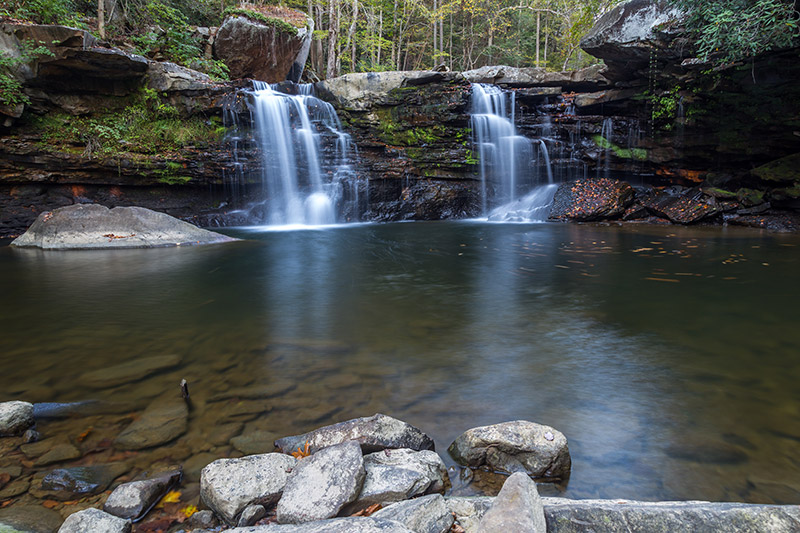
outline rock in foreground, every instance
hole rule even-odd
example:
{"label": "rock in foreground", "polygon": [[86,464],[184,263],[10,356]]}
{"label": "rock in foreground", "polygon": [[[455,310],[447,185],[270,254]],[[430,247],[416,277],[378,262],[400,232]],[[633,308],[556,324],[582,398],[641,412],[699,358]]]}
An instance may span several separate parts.
{"label": "rock in foreground", "polygon": [[85,510],[77,512],[69,516],[58,531],[58,533],[84,533],[88,532],[99,533],[130,533],[131,529],[131,521],[113,516],[97,509],[90,508]]}
{"label": "rock in foreground", "polygon": [[32,404],[20,401],[12,401],[0,403],[0,436],[13,436],[20,435],[34,424],[34,409]]}
{"label": "rock in foreground", "polygon": [[483,517],[479,525],[479,532],[484,533],[502,533],[512,531],[519,533],[546,533],[547,530],[542,502],[537,490],[536,485],[526,474],[519,472],[509,477],[504,484],[493,505]]}
{"label": "rock in foreground", "polygon": [[376,452],[388,448],[408,448],[414,450],[434,450],[434,443],[432,439],[418,429],[400,420],[381,414],[376,414],[370,417],[358,418],[320,428],[306,434],[281,438],[274,443],[283,453],[290,453],[308,444],[309,448],[312,453],[324,448],[352,440],[358,441],[364,453]]}
{"label": "rock in foreground", "polygon": [[470,429],[458,437],[451,445],[448,450],[455,460],[461,464],[475,468],[483,466],[510,473],[525,472],[533,477],[546,478],[565,478],[570,474],[571,462],[566,437],[554,428],[532,422],[520,420]]}
{"label": "rock in foreground", "polygon": [[584,179],[574,182],[561,184],[556,192],[550,214],[548,218],[558,220],[567,220],[588,221],[599,220],[621,216],[634,199],[634,190],[628,183],[605,178],[598,179]]}
{"label": "rock in foreground", "polygon": [[152,478],[121,484],[111,493],[104,505],[104,511],[118,517],[126,519],[137,520],[143,516],[167,491],[174,484],[181,479],[181,470],[173,470],[161,474]]}
{"label": "rock in foreground", "polygon": [[112,209],[96,204],[76,204],[40,214],[25,233],[10,244],[22,248],[40,248],[46,250],[128,248],[142,248],[230,242],[236,239],[202,229],[165,214],[139,207],[116,207]]}

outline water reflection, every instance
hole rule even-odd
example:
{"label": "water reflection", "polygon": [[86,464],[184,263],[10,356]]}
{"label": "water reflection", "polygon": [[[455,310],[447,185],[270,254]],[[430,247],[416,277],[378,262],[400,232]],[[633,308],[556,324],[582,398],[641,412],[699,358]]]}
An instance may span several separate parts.
{"label": "water reflection", "polygon": [[[109,397],[140,408],[183,378],[190,379],[195,405],[188,434],[158,453],[178,462],[201,453],[222,456],[240,452],[213,437],[224,432],[286,434],[347,418],[382,412],[410,421],[433,436],[441,453],[467,427],[524,418],[556,426],[569,437],[574,471],[567,487],[545,489],[572,497],[719,499],[800,503],[800,464],[794,455],[800,435],[799,347],[797,296],[797,239],[748,233],[668,228],[627,229],[568,225],[501,225],[464,222],[372,225],[294,232],[240,232],[249,241],[218,247],[101,252],[45,253],[0,248],[0,289],[5,298],[0,313],[5,332],[0,339],[2,400],[62,401]],[[183,365],[147,380],[89,392],[75,385],[82,373],[118,362],[161,353],[179,353]],[[95,424],[97,434],[118,432],[118,419]],[[259,391],[278,387],[282,393],[265,396]]]}

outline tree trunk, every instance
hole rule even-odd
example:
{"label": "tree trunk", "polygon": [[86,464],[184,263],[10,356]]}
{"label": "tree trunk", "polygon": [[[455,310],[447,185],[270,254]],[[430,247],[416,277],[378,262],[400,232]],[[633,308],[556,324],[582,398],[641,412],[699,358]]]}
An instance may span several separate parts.
{"label": "tree trunk", "polygon": [[383,27],[383,9],[381,6],[379,13],[378,39],[377,58],[376,65],[380,65],[381,61],[381,54],[383,38],[383,33],[382,35]]}
{"label": "tree trunk", "polygon": [[540,67],[540,17],[541,13],[537,11],[536,18],[536,37],[535,54],[536,60],[535,58],[535,63],[536,67]]}
{"label": "tree trunk", "polygon": [[438,27],[436,19],[436,12],[438,8],[437,4],[437,0],[433,0],[433,9],[431,18],[432,20],[433,40],[432,57],[432,68],[436,67],[436,52],[438,41],[437,30],[438,32]]}
{"label": "tree trunk", "polygon": [[326,77],[329,79],[336,77],[337,55],[338,27],[339,23],[337,18],[338,6],[338,0],[329,0],[329,24],[328,47],[328,51]]}
{"label": "tree trunk", "polygon": [[98,0],[98,34],[101,39],[105,39],[105,22],[104,17],[105,19],[105,0]]}

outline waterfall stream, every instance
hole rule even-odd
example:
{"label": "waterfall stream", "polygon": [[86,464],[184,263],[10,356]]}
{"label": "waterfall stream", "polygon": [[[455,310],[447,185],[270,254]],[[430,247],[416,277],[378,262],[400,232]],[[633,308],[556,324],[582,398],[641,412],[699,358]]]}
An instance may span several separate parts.
{"label": "waterfall stream", "polygon": [[[312,85],[299,85],[297,96],[280,92],[265,82],[254,81],[250,104],[257,145],[260,151],[265,202],[265,223],[272,225],[324,225],[337,223],[337,213],[342,210],[342,201],[358,202],[356,176],[350,161],[353,148],[349,135],[344,133],[334,107],[312,95]],[[334,149],[323,150],[323,136]],[[350,190],[344,195],[347,186]]]}
{"label": "waterfall stream", "polygon": [[[483,215],[494,221],[546,221],[549,206],[552,202],[556,187],[553,183],[553,178],[547,146],[543,138],[533,141],[516,133],[515,118],[515,96],[514,91],[507,93],[495,85],[472,84],[471,123],[475,142],[479,152]],[[541,166],[545,169],[546,177],[539,176]]]}

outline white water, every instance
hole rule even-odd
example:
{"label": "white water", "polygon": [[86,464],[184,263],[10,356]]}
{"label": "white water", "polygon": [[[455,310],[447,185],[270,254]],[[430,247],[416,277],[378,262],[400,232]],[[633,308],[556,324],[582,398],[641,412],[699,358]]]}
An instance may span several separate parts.
{"label": "white water", "polygon": [[[352,146],[349,136],[341,131],[341,124],[332,106],[312,95],[311,86],[299,86],[298,95],[289,95],[277,91],[267,83],[255,81],[250,107],[262,160],[262,180],[265,197],[265,213],[263,222],[270,225],[325,225],[337,223],[336,214],[343,199],[345,186],[350,188],[348,200],[358,202],[356,178],[350,162]],[[323,134],[335,139],[333,154],[323,152],[321,142]]]}
{"label": "white water", "polygon": [[[547,145],[543,139],[533,141],[516,133],[515,118],[515,96],[513,92],[507,93],[495,85],[472,84],[471,121],[474,137],[479,153],[483,213],[491,221],[545,221],[556,190],[554,183]],[[539,168],[543,165],[546,170],[546,181],[539,176]],[[490,210],[490,205],[500,206]]]}

